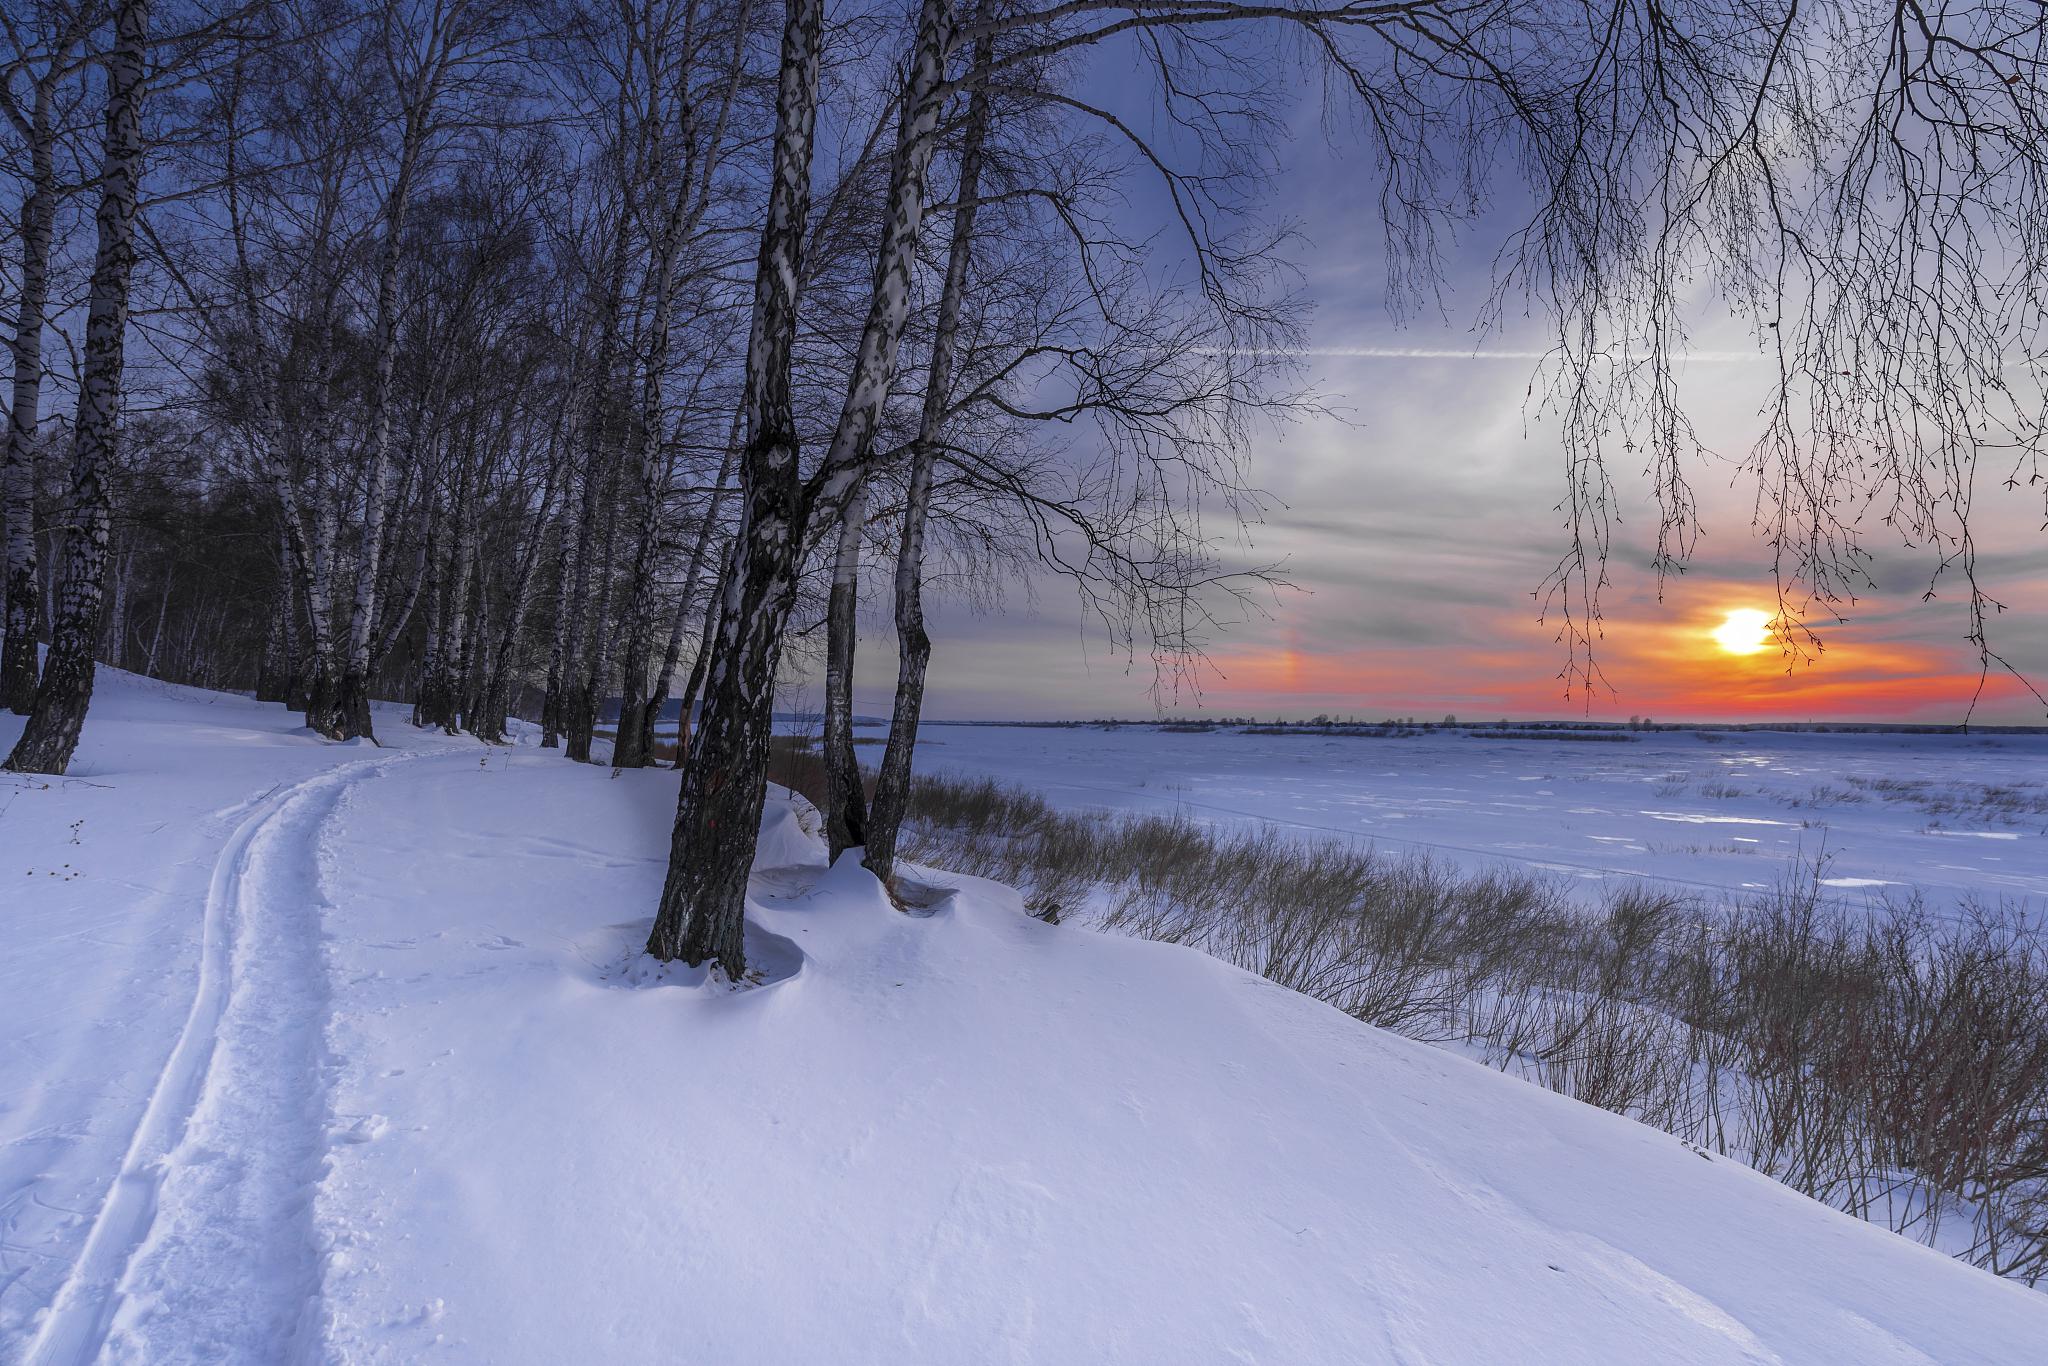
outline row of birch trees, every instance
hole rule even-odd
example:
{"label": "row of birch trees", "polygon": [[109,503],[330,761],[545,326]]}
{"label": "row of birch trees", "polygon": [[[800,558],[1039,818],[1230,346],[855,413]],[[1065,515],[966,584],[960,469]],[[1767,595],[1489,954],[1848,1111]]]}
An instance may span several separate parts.
{"label": "row of birch trees", "polygon": [[[0,701],[29,717],[9,767],[62,773],[85,725],[96,658],[284,702],[330,739],[375,738],[374,697],[410,701],[410,722],[503,741],[520,715],[575,761],[603,755],[599,723],[615,714],[610,763],[650,764],[659,719],[678,708],[679,817],[649,952],[744,973],[743,899],[768,772],[777,683],[799,665],[823,671],[829,841],[891,880],[932,653],[927,598],[1007,579],[1063,583],[1122,650],[1170,670],[1198,658],[1226,611],[1272,579],[1236,536],[1259,507],[1252,456],[1314,402],[1293,386],[1308,308],[1288,274],[1298,227],[1270,209],[1290,138],[1335,129],[1381,188],[1372,224],[1309,224],[1327,249],[1385,259],[1391,310],[1440,305],[1441,261],[1464,234],[1499,233],[1487,320],[1524,312],[1556,331],[1528,400],[1563,456],[1561,561],[1542,591],[1577,683],[1592,687],[1619,455],[1656,489],[1658,570],[1681,569],[1697,535],[1688,475],[1703,459],[1679,386],[1689,330],[1710,306],[1744,322],[1777,371],[1761,439],[1737,464],[1755,486],[1787,627],[1854,594],[1874,527],[1933,549],[1988,669],[1997,664],[1968,512],[1980,476],[2038,482],[2048,170],[2042,9],[2005,0],[1766,0],[1563,0],[859,0],[23,0],[0,26],[11,343]],[[852,697],[860,629],[887,621],[898,658],[888,741],[873,775],[856,761]]]}
{"label": "row of birch trees", "polygon": [[[286,4],[149,12],[53,0],[10,29],[9,113],[21,113],[15,359],[7,477],[7,704],[31,719],[12,765],[61,773],[82,730],[96,659],[289,704],[325,737],[375,737],[372,695],[410,699],[413,722],[504,740],[513,714],[539,719],[543,743],[587,762],[602,718],[617,717],[608,759],[621,768],[651,763],[658,720],[732,686],[726,630],[755,652],[744,689],[767,717],[787,633],[828,678],[836,849],[862,843],[868,820],[849,724],[857,621],[894,619],[903,681],[876,819],[893,847],[931,646],[923,618],[928,583],[976,585],[1037,570],[1065,581],[1120,646],[1171,664],[1199,644],[1214,608],[1263,574],[1225,561],[1204,515],[1232,524],[1252,505],[1243,459],[1253,419],[1301,405],[1279,384],[1302,309],[1234,202],[1257,175],[1234,130],[1199,130],[1193,146],[1243,163],[1185,173],[1110,111],[1061,103],[1053,53],[1018,62],[1003,80],[934,97],[900,52],[935,16],[813,12],[818,50],[790,86],[788,13],[765,0],[667,0],[602,7],[451,0]],[[772,416],[785,440],[826,449],[832,484],[788,530],[768,643],[738,624],[754,603],[744,536],[760,525],[761,348],[775,351]],[[1187,214],[1164,267],[1123,211],[1134,170]],[[95,195],[108,251],[128,278],[72,269]],[[763,199],[775,248],[776,336],[760,335]],[[121,23],[134,25],[139,88],[118,89]],[[77,417],[39,414],[42,391],[77,397]],[[807,104],[800,149],[784,133],[790,98]],[[993,71],[993,32],[959,52]],[[67,345],[88,295],[85,362]],[[787,183],[791,155],[805,159],[797,203]]]}

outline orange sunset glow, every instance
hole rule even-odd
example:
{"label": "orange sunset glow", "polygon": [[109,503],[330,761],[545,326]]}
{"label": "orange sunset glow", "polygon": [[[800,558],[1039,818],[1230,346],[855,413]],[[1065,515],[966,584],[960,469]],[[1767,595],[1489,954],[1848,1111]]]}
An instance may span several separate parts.
{"label": "orange sunset glow", "polygon": [[1960,718],[1974,696],[1990,716],[2025,703],[2024,685],[1994,671],[1980,685],[1976,655],[1967,643],[1918,640],[1898,628],[1897,613],[1932,612],[1916,603],[1844,622],[1812,622],[1820,641],[1787,650],[1775,616],[1758,608],[1728,605],[1743,599],[1727,585],[1701,583],[1686,603],[1641,602],[1606,617],[1594,653],[1603,688],[1565,690],[1564,650],[1553,629],[1530,619],[1518,603],[1466,614],[1457,622],[1465,644],[1337,645],[1302,629],[1285,629],[1271,645],[1218,652],[1216,675],[1203,688],[1203,706],[1212,711],[1294,715],[1569,716],[1618,717],[1641,713],[1674,720],[1810,720],[1828,717],[1952,721]]}

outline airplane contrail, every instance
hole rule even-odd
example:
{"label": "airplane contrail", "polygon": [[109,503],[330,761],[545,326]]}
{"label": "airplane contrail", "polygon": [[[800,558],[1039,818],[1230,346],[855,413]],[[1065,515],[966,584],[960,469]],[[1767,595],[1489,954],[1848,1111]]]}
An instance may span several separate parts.
{"label": "airplane contrail", "polygon": [[[1412,359],[1492,360],[1538,361],[1556,358],[1553,351],[1489,350],[1465,350],[1442,348],[1359,347],[1252,348],[1199,348],[1203,354],[1233,354],[1259,356]],[[1753,362],[1768,359],[1763,353],[1735,351],[1698,351],[1681,353],[1676,359],[1724,363]]]}

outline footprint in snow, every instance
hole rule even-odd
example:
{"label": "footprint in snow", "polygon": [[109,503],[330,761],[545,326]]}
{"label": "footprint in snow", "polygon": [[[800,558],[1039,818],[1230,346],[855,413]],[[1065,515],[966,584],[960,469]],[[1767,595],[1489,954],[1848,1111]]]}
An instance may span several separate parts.
{"label": "footprint in snow", "polygon": [[329,1137],[331,1143],[339,1145],[352,1145],[368,1143],[383,1135],[388,1128],[388,1121],[383,1115],[368,1115],[356,1119],[345,1126],[330,1130]]}

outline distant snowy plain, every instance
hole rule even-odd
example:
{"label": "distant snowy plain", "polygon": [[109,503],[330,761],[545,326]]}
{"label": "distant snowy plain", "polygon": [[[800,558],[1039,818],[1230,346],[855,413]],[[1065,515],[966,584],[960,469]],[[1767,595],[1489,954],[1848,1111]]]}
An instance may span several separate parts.
{"label": "distant snowy plain", "polygon": [[[1039,923],[1000,885],[926,868],[928,914],[903,914],[855,862],[825,870],[813,812],[784,795],[770,800],[748,906],[754,979],[739,990],[640,953],[667,857],[676,775],[577,765],[527,744],[499,749],[409,728],[399,707],[377,711],[385,748],[321,743],[280,708],[107,673],[70,778],[0,778],[0,1363],[890,1363],[1859,1363],[2034,1363],[2048,1343],[2048,1297],[1954,1261],[1639,1124],[1378,1029],[1189,949]],[[944,732],[948,755],[977,742],[1068,746],[997,770],[1024,783],[1148,787],[1136,766],[1159,737]],[[1220,774],[1187,794],[1256,813],[1289,763],[1314,784],[1315,751],[1244,746],[1239,801]],[[1616,761],[1574,749],[1503,756],[1496,781],[1566,792],[1562,765]],[[1228,736],[1180,742],[1228,755]],[[1588,779],[1620,795],[1641,778]]]}
{"label": "distant snowy plain", "polygon": [[1734,900],[1809,875],[1817,860],[1832,895],[1856,905],[1919,890],[1937,911],[1970,899],[2028,903],[2048,918],[2048,736],[1652,731],[1619,742],[1507,738],[1484,731],[1431,731],[1405,738],[1248,734],[1235,727],[1190,734],[1143,726],[1069,728],[953,725],[928,727],[918,750],[924,769],[993,777],[1036,790],[1064,809],[1181,810],[1198,821],[1227,826],[1269,823],[1303,837],[1366,840],[1390,852],[1418,851],[1470,866],[1505,863],[1597,884],[1642,877]]}

